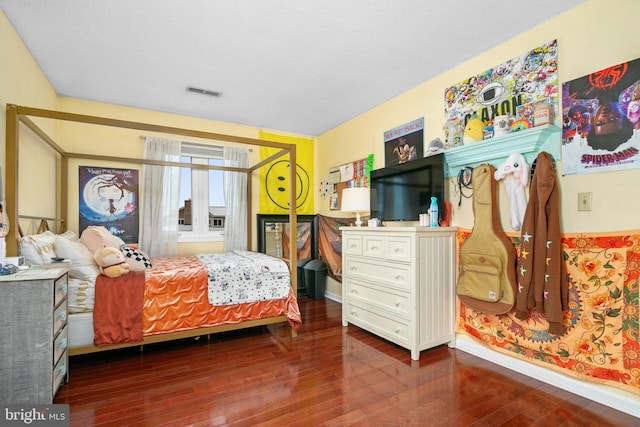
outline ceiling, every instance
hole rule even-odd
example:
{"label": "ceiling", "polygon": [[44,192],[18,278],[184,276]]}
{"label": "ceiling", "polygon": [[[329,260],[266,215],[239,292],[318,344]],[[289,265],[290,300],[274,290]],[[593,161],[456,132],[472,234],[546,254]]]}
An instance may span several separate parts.
{"label": "ceiling", "polygon": [[[522,8],[511,0],[384,1],[380,0],[182,0],[121,0],[99,1],[75,0],[0,0],[0,6],[56,91],[59,95],[313,136],[319,135],[473,57],[585,1],[581,0],[538,0]],[[222,97],[214,97],[188,91],[187,86],[222,93]]]}

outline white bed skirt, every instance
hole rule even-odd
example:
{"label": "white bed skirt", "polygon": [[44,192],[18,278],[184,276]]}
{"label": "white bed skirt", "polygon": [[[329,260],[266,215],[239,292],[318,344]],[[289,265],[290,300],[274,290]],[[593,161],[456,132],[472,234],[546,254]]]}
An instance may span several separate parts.
{"label": "white bed skirt", "polygon": [[68,342],[69,348],[73,348],[94,345],[93,313],[83,313],[69,314],[68,319]]}

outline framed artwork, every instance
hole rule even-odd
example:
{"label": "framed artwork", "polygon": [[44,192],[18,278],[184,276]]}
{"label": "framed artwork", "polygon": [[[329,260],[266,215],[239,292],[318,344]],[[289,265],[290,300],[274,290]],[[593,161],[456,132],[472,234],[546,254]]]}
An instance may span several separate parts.
{"label": "framed artwork", "polygon": [[139,216],[138,207],[139,181],[137,169],[121,169],[83,166],[79,166],[79,233],[91,225],[106,227],[113,235],[121,238],[125,243],[137,243],[139,238]]}
{"label": "framed artwork", "polygon": [[562,87],[563,124],[562,151],[563,175],[595,173],[636,168],[640,167],[640,142],[638,134],[640,127],[640,58],[616,65],[564,83]]}
{"label": "framed artwork", "polygon": [[385,132],[384,134],[385,154],[385,167],[398,164],[403,163],[423,157],[424,135],[424,118],[420,118]]}

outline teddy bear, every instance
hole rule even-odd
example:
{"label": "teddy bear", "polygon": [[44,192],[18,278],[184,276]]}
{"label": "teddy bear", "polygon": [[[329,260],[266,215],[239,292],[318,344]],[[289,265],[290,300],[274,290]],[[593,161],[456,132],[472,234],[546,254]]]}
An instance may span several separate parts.
{"label": "teddy bear", "polygon": [[124,255],[118,249],[111,247],[104,246],[95,252],[94,258],[99,267],[99,271],[104,275],[111,278],[116,278],[129,273],[129,265],[126,263]]}

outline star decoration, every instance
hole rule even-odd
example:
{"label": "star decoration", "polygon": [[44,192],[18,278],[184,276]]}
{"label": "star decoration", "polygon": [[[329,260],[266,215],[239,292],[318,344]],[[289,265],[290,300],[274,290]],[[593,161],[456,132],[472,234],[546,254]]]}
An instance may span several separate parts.
{"label": "star decoration", "polygon": [[532,236],[525,232],[526,233],[522,235],[522,239],[523,238],[525,242],[529,242],[531,237],[532,237]]}
{"label": "star decoration", "polygon": [[522,258],[525,259],[526,259],[528,254],[529,254],[529,252],[525,250],[522,250],[521,253]]}
{"label": "star decoration", "polygon": [[522,276],[524,276],[527,270],[522,266],[521,265],[520,272]]}
{"label": "star decoration", "polygon": [[518,292],[521,293],[523,289],[523,287],[519,282],[518,284]]}
{"label": "star decoration", "polygon": [[547,299],[548,297],[549,292],[548,291],[544,291],[544,299]]}
{"label": "star decoration", "polygon": [[548,257],[546,259],[546,265],[549,265],[550,259],[552,258]]}
{"label": "star decoration", "polygon": [[546,244],[546,248],[549,248],[552,242],[553,241],[547,241]]}
{"label": "star decoration", "polygon": [[549,274],[545,274],[544,278],[545,282],[547,282],[550,276]]}

